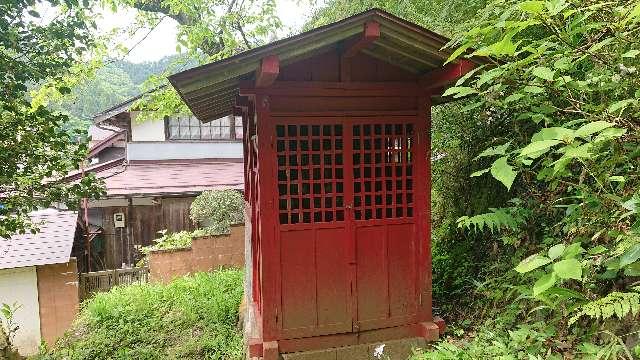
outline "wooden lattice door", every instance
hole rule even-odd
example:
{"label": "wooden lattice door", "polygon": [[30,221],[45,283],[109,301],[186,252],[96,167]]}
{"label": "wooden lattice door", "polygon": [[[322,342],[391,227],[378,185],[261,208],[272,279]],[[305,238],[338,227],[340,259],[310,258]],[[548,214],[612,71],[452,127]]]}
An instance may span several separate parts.
{"label": "wooden lattice door", "polygon": [[341,333],[388,326],[408,320],[416,315],[416,293],[417,244],[414,173],[415,117],[376,118],[370,117],[344,117],[318,118],[274,117],[274,146],[277,168],[278,241],[280,249],[280,282],[281,304],[278,321],[282,338]]}

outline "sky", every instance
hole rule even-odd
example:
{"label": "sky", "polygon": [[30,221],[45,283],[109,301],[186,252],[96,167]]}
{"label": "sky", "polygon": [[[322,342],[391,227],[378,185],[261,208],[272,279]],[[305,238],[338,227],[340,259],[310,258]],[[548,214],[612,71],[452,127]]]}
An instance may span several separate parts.
{"label": "sky", "polygon": [[[132,62],[138,63],[146,61],[156,61],[166,56],[171,55],[176,53],[176,39],[177,29],[176,22],[169,18],[165,18],[147,37],[130,52],[126,59]],[[311,12],[312,8],[308,1],[284,0],[276,0],[278,14],[286,28],[296,29],[301,27],[304,24]],[[117,13],[113,13],[106,9],[103,14],[103,18],[98,21],[98,26],[100,31],[109,31],[114,28],[123,28],[133,22],[136,15],[134,10],[125,11],[121,10]],[[123,39],[126,46],[131,47],[145,36],[148,30],[141,30],[134,36],[127,39]]]}

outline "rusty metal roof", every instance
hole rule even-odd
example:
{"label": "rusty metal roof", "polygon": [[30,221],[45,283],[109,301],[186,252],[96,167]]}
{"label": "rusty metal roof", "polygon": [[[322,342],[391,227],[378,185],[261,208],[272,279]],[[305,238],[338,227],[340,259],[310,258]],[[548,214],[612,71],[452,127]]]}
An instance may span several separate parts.
{"label": "rusty metal roof", "polygon": [[237,94],[240,81],[254,79],[254,72],[259,67],[261,59],[269,55],[277,55],[282,65],[286,65],[307,58],[336,46],[340,42],[362,33],[365,22],[374,21],[380,23],[380,38],[361,52],[420,75],[441,67],[451,54],[451,50],[441,50],[449,39],[417,25],[378,9],[373,9],[349,18],[253,49],[225,59],[178,73],[168,77],[171,83],[197,118],[204,122],[210,121],[232,113],[232,108]]}
{"label": "rusty metal roof", "polygon": [[8,239],[0,239],[0,269],[17,268],[31,266],[64,263],[69,261],[75,234],[77,221],[77,212],[71,211],[60,211],[53,208],[34,212],[29,215],[40,230],[36,235],[29,232],[21,235],[15,235]]}
{"label": "rusty metal roof", "polygon": [[191,160],[137,161],[96,172],[97,177],[104,179],[108,197],[149,196],[196,194],[206,190],[225,189],[236,189],[240,190],[244,188],[244,166],[242,162],[221,161],[214,159],[193,159]]}

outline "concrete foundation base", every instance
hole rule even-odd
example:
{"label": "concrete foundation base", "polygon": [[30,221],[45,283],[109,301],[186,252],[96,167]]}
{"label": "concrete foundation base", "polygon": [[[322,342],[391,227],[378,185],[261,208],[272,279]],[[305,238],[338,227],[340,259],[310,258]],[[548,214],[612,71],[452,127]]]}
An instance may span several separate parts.
{"label": "concrete foundation base", "polygon": [[402,360],[407,360],[413,353],[414,349],[420,348],[424,348],[426,343],[423,338],[408,338],[406,339],[392,340],[379,343],[361,344],[343,347],[311,351],[291,353],[281,355],[281,360],[377,360],[381,359]]}

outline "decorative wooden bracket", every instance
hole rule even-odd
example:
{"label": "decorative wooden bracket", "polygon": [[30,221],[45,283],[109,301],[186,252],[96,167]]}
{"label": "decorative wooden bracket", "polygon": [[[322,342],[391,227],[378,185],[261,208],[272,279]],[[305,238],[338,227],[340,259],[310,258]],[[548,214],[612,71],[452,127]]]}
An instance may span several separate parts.
{"label": "decorative wooden bracket", "polygon": [[275,55],[271,55],[262,59],[260,67],[256,70],[256,77],[255,88],[262,88],[267,87],[273,84],[277,77],[279,73],[279,58]]}
{"label": "decorative wooden bracket", "polygon": [[345,58],[350,58],[354,56],[361,50],[365,48],[380,38],[380,24],[374,21],[370,21],[364,24],[364,30],[362,38],[361,38],[347,49],[342,56]]}
{"label": "decorative wooden bracket", "polygon": [[475,64],[469,60],[463,59],[453,63],[448,64],[441,68],[432,71],[424,75],[420,80],[420,84],[425,88],[430,90],[433,89],[439,89],[447,86],[453,83],[466,74],[475,68]]}

